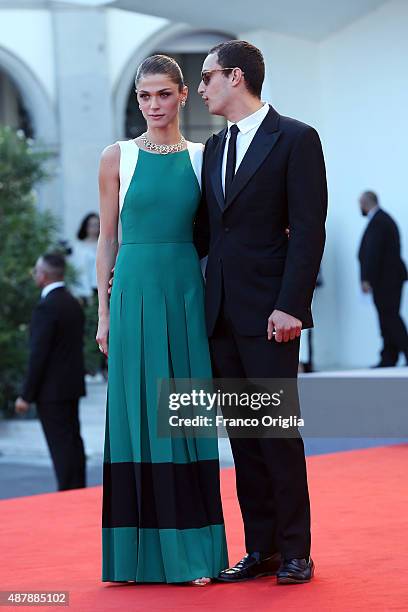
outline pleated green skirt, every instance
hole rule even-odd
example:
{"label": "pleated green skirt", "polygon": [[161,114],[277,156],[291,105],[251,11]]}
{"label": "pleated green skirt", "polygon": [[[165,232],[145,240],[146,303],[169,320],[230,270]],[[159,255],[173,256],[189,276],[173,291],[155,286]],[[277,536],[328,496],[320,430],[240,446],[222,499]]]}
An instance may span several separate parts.
{"label": "pleated green skirt", "polygon": [[122,243],[115,270],[115,278],[110,302],[109,369],[104,456],[102,534],[103,566],[102,581],[181,582],[204,576],[214,577],[228,565],[228,561],[220,493],[218,449],[216,436],[193,438],[158,437],[158,379],[179,378],[210,379],[211,371],[207,338],[205,329],[203,296],[204,290],[199,261],[192,242],[162,243]]}

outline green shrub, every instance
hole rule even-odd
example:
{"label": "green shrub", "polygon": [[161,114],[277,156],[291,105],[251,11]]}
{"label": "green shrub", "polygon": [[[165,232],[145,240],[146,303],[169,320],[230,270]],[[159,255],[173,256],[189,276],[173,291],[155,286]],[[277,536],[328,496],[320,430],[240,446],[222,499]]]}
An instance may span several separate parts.
{"label": "green shrub", "polygon": [[85,369],[88,374],[94,375],[104,369],[104,360],[95,339],[98,325],[98,301],[96,295],[91,301],[90,299],[84,309],[85,315],[84,348],[84,353]]}
{"label": "green shrub", "polygon": [[0,126],[0,318],[0,408],[10,414],[15,400],[20,391],[20,386],[26,369],[28,354],[28,327],[32,311],[39,297],[39,293],[31,277],[31,271],[38,257],[56,244],[56,221],[50,212],[42,212],[37,209],[34,187],[38,182],[46,178],[44,164],[49,157],[47,153],[36,151],[22,133]]}

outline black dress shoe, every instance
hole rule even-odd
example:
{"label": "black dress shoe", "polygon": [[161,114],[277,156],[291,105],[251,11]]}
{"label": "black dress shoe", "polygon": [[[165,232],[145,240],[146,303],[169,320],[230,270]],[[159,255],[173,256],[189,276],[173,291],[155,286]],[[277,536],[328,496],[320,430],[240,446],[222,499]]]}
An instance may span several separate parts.
{"label": "black dress shoe", "polygon": [[224,582],[238,582],[265,576],[275,575],[281,565],[282,559],[280,553],[276,553],[270,556],[257,552],[249,553],[234,566],[221,572],[218,577],[217,580]]}
{"label": "black dress shoe", "polygon": [[299,584],[308,582],[313,578],[314,572],[314,563],[310,556],[308,559],[296,559],[284,560],[277,574],[277,582],[279,585],[294,584]]}

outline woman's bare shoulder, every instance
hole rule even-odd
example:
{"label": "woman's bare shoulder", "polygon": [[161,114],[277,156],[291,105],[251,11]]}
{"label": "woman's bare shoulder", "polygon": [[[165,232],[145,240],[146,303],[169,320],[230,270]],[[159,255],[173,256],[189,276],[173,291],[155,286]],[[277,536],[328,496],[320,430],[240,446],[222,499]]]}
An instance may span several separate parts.
{"label": "woman's bare shoulder", "polygon": [[120,161],[120,148],[119,143],[116,142],[104,148],[101,154],[100,165],[101,172],[105,173],[118,172]]}
{"label": "woman's bare shoulder", "polygon": [[104,148],[101,154],[101,159],[108,160],[115,160],[120,158],[120,146],[118,142],[109,145]]}

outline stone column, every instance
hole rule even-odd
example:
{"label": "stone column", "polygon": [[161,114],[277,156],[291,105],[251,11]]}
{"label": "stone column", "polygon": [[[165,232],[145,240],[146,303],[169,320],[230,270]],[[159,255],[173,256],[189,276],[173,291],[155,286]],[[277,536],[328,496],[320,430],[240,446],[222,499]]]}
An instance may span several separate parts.
{"label": "stone column", "polygon": [[62,185],[63,235],[70,240],[74,237],[81,219],[87,212],[98,211],[98,186],[97,177],[100,154],[104,147],[112,143],[113,136],[112,105],[110,86],[108,75],[106,21],[106,11],[102,8],[85,8],[57,3],[52,5],[53,27],[55,57],[58,116],[61,148],[60,167]]}

